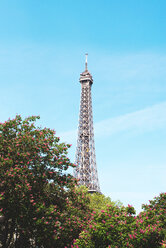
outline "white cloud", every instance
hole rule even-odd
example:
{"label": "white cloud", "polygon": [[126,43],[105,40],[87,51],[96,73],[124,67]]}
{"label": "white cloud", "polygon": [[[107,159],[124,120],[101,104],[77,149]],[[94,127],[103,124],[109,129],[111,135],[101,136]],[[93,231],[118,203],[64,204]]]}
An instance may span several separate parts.
{"label": "white cloud", "polygon": [[166,127],[166,102],[162,102],[164,103],[157,104],[138,111],[113,118],[107,119],[102,121],[95,124],[95,133],[96,137],[103,136],[108,136],[124,131],[130,131],[141,132],[150,131],[158,128],[165,127]]}
{"label": "white cloud", "polygon": [[[116,133],[128,131],[129,132],[133,132],[136,134],[141,132],[145,132],[152,131],[159,128],[166,128],[166,102],[162,102],[162,103],[157,104],[147,108],[137,111],[123,115],[114,118],[110,118],[99,122],[94,125],[95,134],[95,138],[102,137],[107,137],[116,134]],[[67,132],[61,133],[58,135],[62,138],[61,139],[67,142],[74,143],[76,142],[77,134],[77,130],[73,130]]]}

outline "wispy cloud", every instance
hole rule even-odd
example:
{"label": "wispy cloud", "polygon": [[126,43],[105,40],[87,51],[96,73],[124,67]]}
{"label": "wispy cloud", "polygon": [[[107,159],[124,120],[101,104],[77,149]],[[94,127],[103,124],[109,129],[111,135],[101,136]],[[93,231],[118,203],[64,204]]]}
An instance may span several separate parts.
{"label": "wispy cloud", "polygon": [[[152,131],[159,128],[166,128],[166,102],[163,102],[158,104],[145,108],[141,110],[130,113],[113,118],[110,118],[99,122],[94,124],[95,134],[95,138],[101,137],[106,137],[122,132],[126,132],[126,131],[135,133],[146,132]],[[59,134],[62,139],[63,140],[67,142],[75,143],[76,141],[77,130],[73,130],[67,132],[61,133]]]}
{"label": "wispy cloud", "polygon": [[140,132],[151,131],[158,128],[165,127],[166,127],[166,102],[162,102],[164,103],[157,104],[135,112],[130,113],[120,116],[117,117],[104,120],[95,124],[95,132],[96,136],[108,136],[124,131],[131,131]]}

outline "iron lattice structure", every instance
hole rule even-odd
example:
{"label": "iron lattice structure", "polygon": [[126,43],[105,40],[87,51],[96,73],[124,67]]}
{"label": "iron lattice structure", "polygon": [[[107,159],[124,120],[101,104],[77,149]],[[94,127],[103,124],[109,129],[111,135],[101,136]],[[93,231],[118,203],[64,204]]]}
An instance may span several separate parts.
{"label": "iron lattice structure", "polygon": [[86,56],[85,70],[84,72],[80,74],[80,78],[79,80],[81,84],[81,97],[80,110],[79,121],[78,134],[76,154],[75,163],[77,165],[75,169],[74,170],[74,175],[79,181],[80,185],[84,185],[88,187],[90,193],[91,192],[100,192],[100,188],[99,183],[96,162],[94,136],[93,121],[92,108],[91,87],[93,83],[93,80],[91,75],[87,68],[87,53]]}

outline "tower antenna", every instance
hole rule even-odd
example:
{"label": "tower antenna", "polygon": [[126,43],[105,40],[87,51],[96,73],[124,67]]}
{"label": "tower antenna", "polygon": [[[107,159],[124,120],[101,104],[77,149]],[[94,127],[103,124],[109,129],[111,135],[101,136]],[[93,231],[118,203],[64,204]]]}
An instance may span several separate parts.
{"label": "tower antenna", "polygon": [[88,53],[87,52],[85,55],[86,56],[85,65],[85,71],[89,70],[87,68]]}

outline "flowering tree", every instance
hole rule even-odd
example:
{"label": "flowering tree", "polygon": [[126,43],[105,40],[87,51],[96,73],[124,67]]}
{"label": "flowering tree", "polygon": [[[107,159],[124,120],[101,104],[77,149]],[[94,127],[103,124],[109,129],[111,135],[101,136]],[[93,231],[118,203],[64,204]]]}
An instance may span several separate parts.
{"label": "flowering tree", "polygon": [[107,205],[107,209],[103,210],[100,211],[100,213],[95,211],[91,214],[91,221],[85,230],[80,234],[79,239],[75,240],[74,245],[75,248],[77,247],[82,248],[86,247],[91,248],[118,247],[127,247],[128,235],[131,231],[131,225],[134,221],[134,217],[135,211],[133,207],[129,206],[126,208],[122,206],[123,207],[118,207],[113,204],[111,205]]}
{"label": "flowering tree", "polygon": [[0,226],[0,245],[3,247],[26,247],[68,247],[74,238],[77,238],[79,233],[83,229],[85,224],[89,220],[88,210],[85,204],[87,200],[83,193],[79,194],[75,191],[76,180],[71,175],[66,173],[67,168],[76,166],[67,158],[67,149],[71,146],[59,142],[59,138],[55,136],[55,132],[47,128],[36,127],[35,122],[39,117],[32,116],[23,120],[18,114],[15,119],[10,120],[0,124]]}
{"label": "flowering tree", "polygon": [[143,210],[145,210],[141,213],[145,215],[143,216],[146,216],[146,220],[152,223],[154,224],[152,225],[156,225],[160,227],[159,230],[159,237],[163,239],[162,242],[163,247],[166,247],[166,193],[161,193],[160,195],[155,197],[154,199],[149,201],[149,204],[144,204],[143,206]]}
{"label": "flowering tree", "polygon": [[143,210],[138,216],[135,215],[135,211],[133,207],[129,205],[126,207],[121,206],[119,207],[114,204],[110,205],[100,211],[94,211],[91,215],[91,221],[88,222],[87,228],[80,233],[79,238],[73,244],[73,248],[82,248],[86,247],[91,248],[118,248],[122,247],[139,248],[153,248],[166,247],[166,238],[165,234],[166,228],[165,224],[166,222],[166,194],[162,194],[151,201],[149,205],[143,205],[144,212]]}
{"label": "flowering tree", "polygon": [[29,247],[51,248],[55,247],[62,248],[67,248],[71,247],[80,248],[118,248],[122,247],[139,248],[153,248],[166,247],[166,194],[161,194],[148,204],[143,206],[143,211],[136,217],[133,206],[124,207],[119,203],[112,202],[111,199],[99,194],[89,195],[85,187],[77,187],[77,181],[69,174],[67,174],[67,169],[74,166],[67,157],[67,151],[70,146],[59,142],[59,138],[55,136],[55,132],[47,128],[36,127],[35,122],[39,117],[32,116],[23,120],[20,116],[16,116],[16,118],[0,124],[0,247],[11,248]]}

